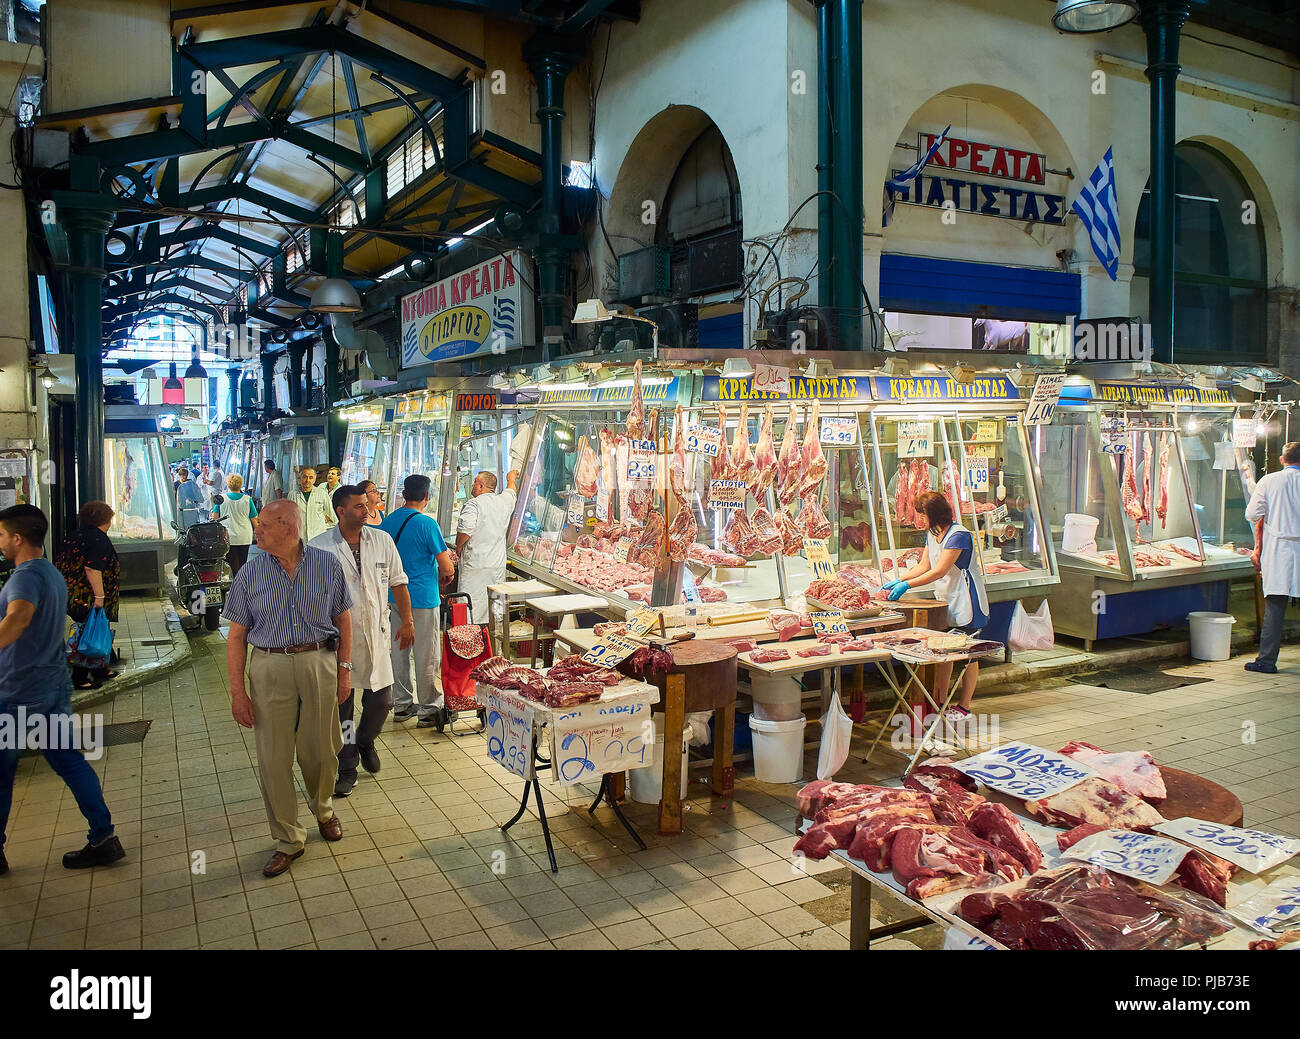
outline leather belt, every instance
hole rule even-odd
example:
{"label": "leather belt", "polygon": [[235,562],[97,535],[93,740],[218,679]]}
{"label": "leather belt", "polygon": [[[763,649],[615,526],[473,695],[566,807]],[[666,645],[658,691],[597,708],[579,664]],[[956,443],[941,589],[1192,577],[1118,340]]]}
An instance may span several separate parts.
{"label": "leather belt", "polygon": [[284,647],[253,647],[263,652],[275,654],[296,654],[321,649],[332,649],[332,638],[327,640]]}

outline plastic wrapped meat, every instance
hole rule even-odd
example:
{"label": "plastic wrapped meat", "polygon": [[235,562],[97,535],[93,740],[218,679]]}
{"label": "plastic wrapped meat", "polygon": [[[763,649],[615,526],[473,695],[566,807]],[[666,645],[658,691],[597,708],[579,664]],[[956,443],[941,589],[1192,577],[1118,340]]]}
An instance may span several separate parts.
{"label": "plastic wrapped meat", "polygon": [[831,526],[823,511],[818,496],[804,498],[802,507],[795,521],[796,527],[804,537],[812,539],[820,539],[829,538],[831,533]]}
{"label": "plastic wrapped meat", "polygon": [[642,375],[642,362],[639,358],[634,364],[634,380],[632,401],[626,424],[628,436],[634,439],[645,439],[646,427],[641,383]]}
{"label": "plastic wrapped meat", "polygon": [[777,462],[773,444],[773,416],[772,405],[768,403],[765,409],[758,442],[755,453],[753,477],[749,485],[749,491],[756,501],[762,502],[761,494],[772,486],[776,478]]}
{"label": "plastic wrapped meat", "polygon": [[750,517],[749,521],[753,531],[753,552],[771,556],[781,551],[783,547],[783,538],[772,517],[766,508],[759,506]]}
{"label": "plastic wrapped meat", "polygon": [[777,462],[776,488],[778,501],[787,505],[798,496],[801,453],[796,432],[796,418],[795,407],[791,403]]}
{"label": "plastic wrapped meat", "polygon": [[786,506],[779,506],[775,518],[777,527],[781,534],[782,540],[781,554],[788,557],[796,555],[802,550],[803,540],[794,520]]}
{"label": "plastic wrapped meat", "polygon": [[806,427],[804,443],[801,455],[799,493],[804,496],[817,496],[821,482],[826,475],[828,463],[820,443],[820,401],[815,399]]}

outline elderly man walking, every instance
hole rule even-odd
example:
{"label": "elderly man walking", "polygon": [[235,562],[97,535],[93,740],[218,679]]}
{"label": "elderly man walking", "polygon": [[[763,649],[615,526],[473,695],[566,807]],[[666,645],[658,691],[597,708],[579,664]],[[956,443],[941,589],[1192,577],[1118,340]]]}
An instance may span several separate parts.
{"label": "elderly man walking", "polygon": [[497,494],[497,477],[486,471],[477,474],[471,489],[472,497],[463,506],[459,517],[455,550],[460,560],[459,591],[470,596],[473,622],[477,624],[487,623],[489,616],[487,586],[505,581],[507,561],[506,543],[508,526],[516,505],[519,470],[511,470],[507,475],[507,490]]}
{"label": "elderly man walking", "polygon": [[269,878],[283,873],[304,851],[306,832],[298,823],[298,801],[292,772],[295,754],[321,837],[336,842],[343,832],[332,805],[338,753],[343,744],[338,707],[351,694],[352,604],[341,565],[331,553],[303,544],[300,512],[293,502],[279,501],[265,507],[255,534],[262,552],[241,569],[229,592],[223,615],[230,624],[226,657],[234,718],[239,724],[254,729],[260,779],[269,825],[277,847],[262,871]]}
{"label": "elderly man walking", "polygon": [[1263,522],[1263,538],[1252,556],[1261,574],[1266,607],[1259,638],[1259,651],[1256,659],[1244,665],[1246,670],[1266,674],[1276,673],[1284,616],[1289,599],[1300,598],[1300,441],[1285,444],[1280,459],[1283,469],[1260,478],[1245,511],[1245,519],[1252,524]]}
{"label": "elderly man walking", "polygon": [[[436,519],[423,511],[428,503],[431,484],[429,477],[417,474],[406,477],[403,486],[404,506],[386,516],[379,528],[389,534],[396,545],[408,578],[415,633],[414,651],[415,679],[411,679],[411,650],[394,648],[391,655],[394,678],[394,719],[400,722],[418,714],[417,727],[433,727],[443,718],[443,696],[439,674],[441,659],[439,611],[441,601],[440,584],[450,580],[454,573],[452,558]],[[390,593],[390,602],[396,603],[395,597]]]}
{"label": "elderly man walking", "polygon": [[[409,650],[415,641],[407,574],[390,535],[366,523],[368,508],[366,495],[359,486],[343,485],[335,490],[332,504],[338,519],[337,526],[311,540],[310,546],[332,553],[342,567],[353,604],[353,690],[339,708],[344,742],[338,757],[338,776],[333,790],[336,797],[347,797],[356,784],[358,760],[371,775],[380,772],[381,762],[374,744],[392,707],[393,674],[391,660],[394,638],[390,622],[389,593],[391,589],[401,624],[395,635],[399,650]],[[355,689],[362,690],[360,723],[353,726]]]}

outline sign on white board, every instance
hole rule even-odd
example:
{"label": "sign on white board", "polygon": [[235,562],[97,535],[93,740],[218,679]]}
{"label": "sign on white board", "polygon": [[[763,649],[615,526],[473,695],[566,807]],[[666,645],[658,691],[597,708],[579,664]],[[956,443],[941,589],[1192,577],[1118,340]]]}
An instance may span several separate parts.
{"label": "sign on white board", "polygon": [[1300,839],[1291,838],[1259,830],[1234,827],[1188,817],[1182,817],[1153,825],[1154,829],[1218,856],[1251,873],[1261,873],[1285,861],[1300,852]]}
{"label": "sign on white board", "polygon": [[934,453],[933,439],[935,423],[923,421],[899,421],[898,426],[898,458],[925,458],[932,457]]}
{"label": "sign on white board", "polygon": [[1064,385],[1066,377],[1065,373],[1041,374],[1036,380],[1024,420],[1025,425],[1040,425],[1050,423],[1059,401],[1061,391]]}
{"label": "sign on white board", "polygon": [[765,364],[755,364],[751,384],[751,393],[755,391],[761,391],[783,397],[789,397],[791,370],[784,367]]}
{"label": "sign on white board", "polygon": [[858,423],[856,417],[826,416],[821,419],[820,439],[821,443],[838,447],[848,447],[856,445],[858,440]]}
{"label": "sign on white board", "polygon": [[970,758],[952,762],[952,766],[992,789],[1023,799],[1039,799],[1052,796],[1070,788],[1095,774],[1093,769],[1068,757],[1027,743],[1014,742],[1003,745]]}
{"label": "sign on white board", "polygon": [[687,452],[700,454],[710,457],[717,457],[720,452],[723,439],[722,429],[701,425],[688,426],[685,448]]}
{"label": "sign on white board", "polygon": [[1096,864],[1112,872],[1157,885],[1168,883],[1190,850],[1187,845],[1156,835],[1127,830],[1110,829],[1092,835],[1078,842],[1062,853],[1063,858]]}

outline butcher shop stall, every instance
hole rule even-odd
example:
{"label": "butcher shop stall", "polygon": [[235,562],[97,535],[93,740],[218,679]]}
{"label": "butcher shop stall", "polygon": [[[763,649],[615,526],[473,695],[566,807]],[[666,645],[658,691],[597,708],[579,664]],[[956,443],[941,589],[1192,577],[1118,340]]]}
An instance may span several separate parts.
{"label": "butcher shop stall", "polygon": [[980,543],[980,560],[994,610],[993,637],[1002,641],[1014,602],[1056,582],[1054,547],[1043,518],[1034,462],[1041,428],[1024,425],[1028,394],[1002,369],[952,375],[919,358],[905,374],[835,370],[822,358],[758,375],[747,361],[718,362],[661,355],[656,363],[571,366],[560,373],[572,380],[527,384],[502,395],[502,408],[536,407],[535,423],[526,449],[517,511],[508,534],[513,568],[568,591],[594,592],[627,609],[634,602],[661,607],[691,602],[772,605],[806,593],[823,550],[836,580],[850,582],[868,595],[919,557],[926,537],[912,502],[926,488],[947,493]]}
{"label": "butcher shop stall", "polygon": [[1049,598],[1055,631],[1082,639],[1089,650],[1094,640],[1145,634],[1158,628],[1183,626],[1190,611],[1226,611],[1231,580],[1253,576],[1249,555],[1255,540],[1243,512],[1255,484],[1257,439],[1269,406],[1261,402],[1238,404],[1230,381],[1218,386],[1206,378],[1091,381],[1074,376],[1066,383],[1052,424],[1038,430],[1035,453],[1042,475],[1045,504],[1060,568],[1060,583]]}

